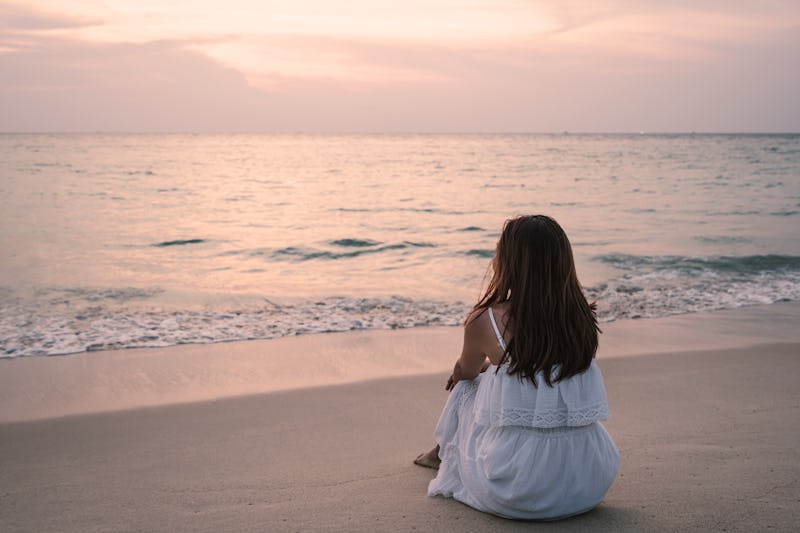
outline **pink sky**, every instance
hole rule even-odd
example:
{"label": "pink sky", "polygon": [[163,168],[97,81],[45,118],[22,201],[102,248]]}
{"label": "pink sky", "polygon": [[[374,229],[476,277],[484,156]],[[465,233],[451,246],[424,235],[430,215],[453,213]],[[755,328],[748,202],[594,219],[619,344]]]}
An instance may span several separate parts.
{"label": "pink sky", "polygon": [[800,131],[800,1],[620,1],[416,0],[307,0],[302,2],[266,0],[37,0],[0,2],[0,131],[277,131],[366,132],[731,131]]}

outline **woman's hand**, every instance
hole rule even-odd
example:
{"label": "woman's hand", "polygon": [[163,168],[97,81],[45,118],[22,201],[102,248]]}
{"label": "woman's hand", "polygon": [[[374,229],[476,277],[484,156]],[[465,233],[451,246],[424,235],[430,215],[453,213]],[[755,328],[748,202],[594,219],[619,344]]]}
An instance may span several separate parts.
{"label": "woman's hand", "polygon": [[[447,381],[445,388],[447,391],[451,391],[453,389],[457,382],[464,378],[460,362],[460,359],[455,363],[453,372]],[[485,372],[491,364],[490,360],[486,357],[480,369],[480,373]]]}
{"label": "woman's hand", "polygon": [[453,372],[447,381],[445,388],[447,391],[451,391],[454,387],[458,381],[462,379],[461,367],[460,363],[460,359],[456,361],[454,367]]}

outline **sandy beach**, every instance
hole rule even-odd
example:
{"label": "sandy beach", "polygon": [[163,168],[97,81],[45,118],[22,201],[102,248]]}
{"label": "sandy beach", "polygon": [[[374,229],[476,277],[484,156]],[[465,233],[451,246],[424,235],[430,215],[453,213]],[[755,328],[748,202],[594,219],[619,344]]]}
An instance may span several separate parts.
{"label": "sandy beach", "polygon": [[[800,532],[800,2],[583,2],[491,0],[255,2],[0,0],[0,533],[483,532]],[[536,390],[503,373],[453,385],[476,374],[486,361],[533,379]],[[552,521],[511,521],[427,492],[450,495],[505,516],[570,518]],[[551,370],[567,381],[550,389]]]}
{"label": "sandy beach", "polygon": [[613,416],[605,425],[619,446],[623,466],[604,503],[588,514],[557,523],[515,522],[485,515],[451,500],[426,497],[425,490],[433,472],[412,465],[412,457],[432,444],[431,433],[445,399],[444,380],[461,344],[458,327],[305,336],[276,340],[0,360],[0,522],[2,531],[437,531],[441,530],[676,531],[791,531],[800,520],[800,393],[796,384],[800,369],[800,305],[792,303],[702,314],[606,324],[599,355]]}

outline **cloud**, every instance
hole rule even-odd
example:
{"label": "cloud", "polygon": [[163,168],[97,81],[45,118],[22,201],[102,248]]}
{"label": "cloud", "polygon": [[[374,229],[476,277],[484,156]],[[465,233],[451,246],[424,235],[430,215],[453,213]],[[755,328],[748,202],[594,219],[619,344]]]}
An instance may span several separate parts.
{"label": "cloud", "polygon": [[[741,41],[729,36],[729,28],[710,37],[699,31],[669,32],[666,24],[648,26],[639,15],[605,7],[561,16],[563,31],[511,43],[443,43],[318,34],[250,34],[233,36],[208,33],[188,38],[131,43],[84,41],[67,32],[44,30],[6,31],[0,41],[14,44],[0,55],[0,131],[235,131],[252,132],[295,131],[800,131],[800,69],[794,68],[800,53],[800,34],[788,23],[765,34],[766,18],[745,27]],[[713,26],[713,20],[699,15],[694,27]],[[739,24],[724,18],[726,28]],[[30,27],[46,26],[44,18]],[[666,19],[678,24],[681,18]]]}
{"label": "cloud", "polygon": [[667,2],[640,0],[599,1],[588,6],[581,2],[541,2],[537,3],[557,24],[557,28],[538,41],[548,50],[580,51],[595,57],[609,56],[621,59],[645,57],[657,60],[712,61],[724,56],[727,50],[755,45],[772,40],[774,35],[796,32],[800,29],[800,4],[793,2],[756,3],[736,0],[726,1],[712,0],[700,3],[686,0]]}
{"label": "cloud", "polygon": [[231,130],[242,124],[257,125],[262,94],[250,88],[241,74],[214,61],[199,53],[182,49],[185,43],[157,42],[142,44],[90,44],[60,37],[28,37],[23,47],[14,52],[0,55],[0,119],[0,129],[7,131],[87,130],[124,131],[158,131],[171,130],[188,131]]}
{"label": "cloud", "polygon": [[376,42],[364,39],[351,39],[321,35],[247,35],[195,48],[224,63],[232,65],[243,73],[256,86],[271,89],[305,84],[313,80],[369,87],[444,83],[459,78],[458,69],[468,61],[469,54],[456,48],[427,44],[409,44]]}
{"label": "cloud", "polygon": [[10,31],[16,33],[20,33],[36,31],[64,29],[72,29],[102,24],[102,19],[91,17],[85,17],[41,11],[17,4],[0,4],[0,31]]}

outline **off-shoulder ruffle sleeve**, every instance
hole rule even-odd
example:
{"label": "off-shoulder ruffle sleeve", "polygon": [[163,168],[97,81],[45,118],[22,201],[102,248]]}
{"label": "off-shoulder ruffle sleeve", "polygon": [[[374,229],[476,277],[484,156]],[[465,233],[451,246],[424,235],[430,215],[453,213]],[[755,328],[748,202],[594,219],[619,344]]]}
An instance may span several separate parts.
{"label": "off-shoulder ruffle sleeve", "polygon": [[476,423],[494,426],[517,426],[541,428],[548,428],[570,426],[584,426],[600,420],[606,420],[609,415],[606,393],[601,372],[594,360],[590,367],[583,373],[548,386],[540,373],[536,375],[536,388],[529,379],[523,379],[521,383],[519,375],[509,375],[505,364],[496,373],[497,367],[493,365],[488,368],[480,381],[475,402]]}

